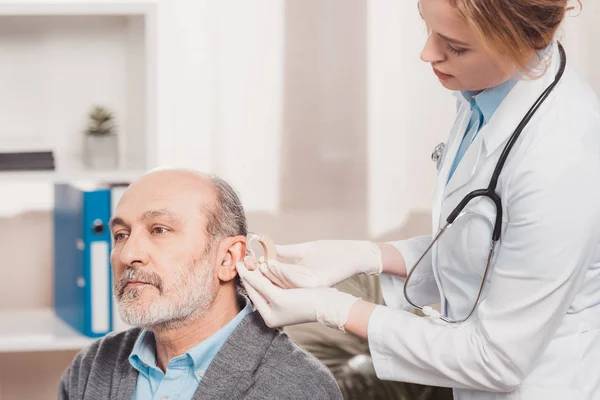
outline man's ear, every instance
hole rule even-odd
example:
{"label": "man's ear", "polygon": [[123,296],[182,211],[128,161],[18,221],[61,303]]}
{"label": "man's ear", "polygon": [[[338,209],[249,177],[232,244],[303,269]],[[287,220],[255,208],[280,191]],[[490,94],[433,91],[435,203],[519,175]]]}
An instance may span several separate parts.
{"label": "man's ear", "polygon": [[246,254],[246,236],[236,236],[234,237],[229,237],[224,239],[221,243],[218,255],[217,275],[220,281],[227,282],[233,280],[237,275],[236,263],[243,260]]}

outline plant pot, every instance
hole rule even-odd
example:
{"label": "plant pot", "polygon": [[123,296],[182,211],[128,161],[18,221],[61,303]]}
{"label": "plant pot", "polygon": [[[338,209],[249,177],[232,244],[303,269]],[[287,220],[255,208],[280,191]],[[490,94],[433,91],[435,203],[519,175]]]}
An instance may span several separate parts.
{"label": "plant pot", "polygon": [[84,139],[84,153],[83,157],[84,163],[88,168],[97,169],[111,169],[118,168],[118,161],[119,157],[117,136],[113,134],[101,135],[85,134]]}

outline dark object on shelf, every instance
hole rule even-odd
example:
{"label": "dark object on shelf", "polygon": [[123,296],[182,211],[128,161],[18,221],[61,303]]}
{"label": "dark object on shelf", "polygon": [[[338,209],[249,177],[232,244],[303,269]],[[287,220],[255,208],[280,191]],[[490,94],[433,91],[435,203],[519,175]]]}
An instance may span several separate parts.
{"label": "dark object on shelf", "polygon": [[55,170],[55,161],[53,151],[33,151],[31,152],[10,152],[0,153],[0,171],[17,171],[21,170],[25,171],[40,170]]}

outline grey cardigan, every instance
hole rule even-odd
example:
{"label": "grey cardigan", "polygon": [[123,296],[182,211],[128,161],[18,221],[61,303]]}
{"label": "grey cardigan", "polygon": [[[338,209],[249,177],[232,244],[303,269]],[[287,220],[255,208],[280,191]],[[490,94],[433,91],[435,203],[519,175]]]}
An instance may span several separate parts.
{"label": "grey cardigan", "polygon": [[[258,312],[254,311],[242,320],[212,361],[192,399],[309,399],[313,400],[328,399],[342,400],[342,396],[336,381],[327,367],[309,353],[302,349],[280,330],[267,327]],[[128,359],[141,329],[134,328],[124,332],[110,334],[98,340],[77,354],[72,363],[63,374],[58,388],[58,400],[102,400],[106,399],[131,400],[136,386],[138,371],[131,366]]]}

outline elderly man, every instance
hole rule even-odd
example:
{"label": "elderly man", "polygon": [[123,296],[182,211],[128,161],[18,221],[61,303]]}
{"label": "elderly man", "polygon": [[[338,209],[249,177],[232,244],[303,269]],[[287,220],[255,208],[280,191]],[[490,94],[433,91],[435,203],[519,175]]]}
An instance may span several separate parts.
{"label": "elderly man", "polygon": [[62,376],[58,393],[60,399],[314,399],[341,399],[341,394],[333,376],[317,359],[296,345],[282,331],[269,328],[247,298],[239,292],[236,265],[246,254],[246,221],[242,205],[232,188],[222,180],[183,170],[162,170],[149,173],[130,186],[122,196],[110,225],[113,238],[112,262],[116,296],[122,318],[134,328],[118,333],[111,333],[80,352]]}

